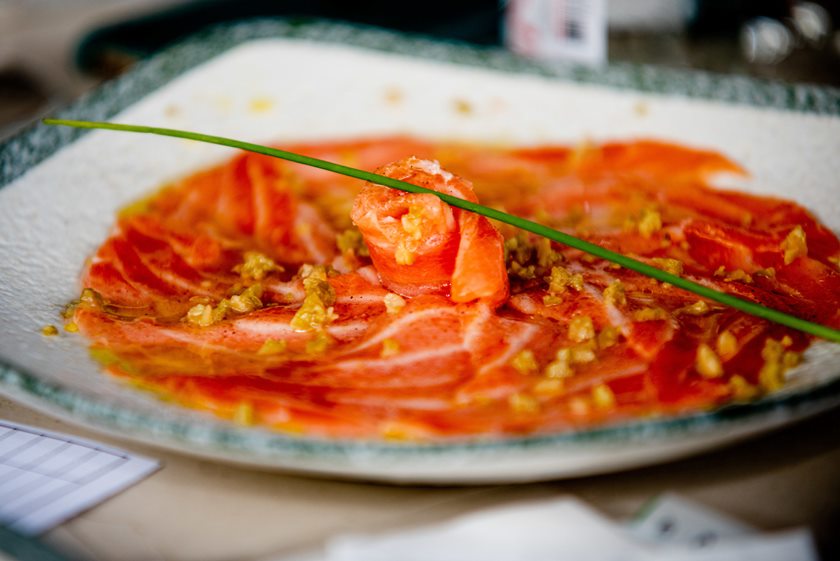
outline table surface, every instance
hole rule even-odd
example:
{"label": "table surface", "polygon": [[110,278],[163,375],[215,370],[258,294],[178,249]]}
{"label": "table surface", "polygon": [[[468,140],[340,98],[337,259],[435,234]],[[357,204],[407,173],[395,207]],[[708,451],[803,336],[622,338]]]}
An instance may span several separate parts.
{"label": "table surface", "polygon": [[45,534],[45,540],[58,549],[92,560],[148,561],[155,560],[257,560],[314,549],[337,532],[372,533],[439,521],[479,509],[518,501],[574,495],[615,520],[628,518],[657,493],[672,491],[767,531],[806,525],[814,532],[824,558],[840,558],[840,427],[840,409],[759,438],[687,460],[610,475],[524,485],[467,487],[416,487],[353,483],[258,471],[220,464],[101,436],[0,398],[0,418],[95,439],[162,460],[163,468],[144,481]]}
{"label": "table surface", "polygon": [[[825,559],[840,557],[840,409],[784,430],[696,458],[610,475],[526,485],[467,487],[405,487],[342,482],[257,471],[220,464],[104,437],[33,411],[0,397],[0,418],[96,439],[161,460],[164,468],[137,485],[47,533],[43,538],[56,548],[89,560],[152,561],[185,561],[258,560],[317,547],[333,534],[345,532],[371,533],[443,520],[482,508],[526,500],[574,495],[615,520],[630,517],[646,501],[660,492],[671,491],[735,517],[766,531],[807,525],[814,532]],[[674,63],[674,54],[689,52],[662,43],[682,40],[665,34],[651,41],[618,36],[610,50],[623,54],[622,60]],[[63,33],[31,33],[33,42],[20,45],[18,52],[31,52],[31,47],[68,42],[99,13],[81,11],[77,0],[71,12],[78,15],[71,25],[66,18],[49,18]],[[137,0],[84,0],[88,4],[115,10],[142,3]],[[13,22],[19,36],[32,30],[23,22]],[[732,57],[713,56],[710,60],[735,64]],[[154,0],[161,5],[177,0]],[[677,59],[677,65],[692,63]]]}

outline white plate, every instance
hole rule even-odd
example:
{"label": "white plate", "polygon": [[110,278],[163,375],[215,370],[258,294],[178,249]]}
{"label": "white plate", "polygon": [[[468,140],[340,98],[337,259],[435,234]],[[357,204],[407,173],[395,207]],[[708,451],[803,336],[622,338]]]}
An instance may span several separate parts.
{"label": "white plate", "polygon": [[[227,26],[172,48],[65,111],[62,116],[184,128],[260,142],[406,133],[436,139],[460,139],[525,144],[653,137],[719,150],[748,168],[753,176],[737,185],[743,190],[793,198],[811,209],[836,232],[840,228],[840,96],[836,91],[634,67],[613,67],[598,71],[540,66],[501,52],[404,38],[389,33],[335,25],[292,26],[278,21]],[[42,337],[40,328],[57,322],[61,307],[79,293],[78,277],[84,261],[104,239],[119,207],[165,182],[232,155],[227,149],[185,141],[99,131],[82,135],[78,131],[38,127],[0,147],[0,314],[1,393],[48,413],[114,435],[211,458],[254,466],[398,482],[471,483],[525,481],[605,472],[659,462],[719,446],[824,411],[840,402],[840,346],[816,343],[784,391],[755,403],[677,418],[663,418],[556,435],[424,445],[303,438],[230,425],[204,413],[182,409],[126,387],[104,373],[88,358],[85,341],[79,336]],[[463,101],[473,109],[466,115],[456,109]]]}

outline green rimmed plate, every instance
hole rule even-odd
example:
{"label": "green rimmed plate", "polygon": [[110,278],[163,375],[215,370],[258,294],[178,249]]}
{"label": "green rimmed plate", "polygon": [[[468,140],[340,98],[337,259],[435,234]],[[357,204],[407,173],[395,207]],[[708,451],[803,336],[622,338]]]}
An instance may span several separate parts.
{"label": "green rimmed plate", "polygon": [[[261,142],[346,137],[397,132],[436,138],[494,141],[523,144],[652,136],[720,150],[744,165],[753,175],[737,184],[740,189],[794,198],[812,209],[836,232],[840,225],[840,93],[833,90],[636,67],[611,67],[600,70],[550,66],[524,61],[504,52],[407,38],[381,31],[331,24],[296,25],[265,20],[218,28],[171,48],[61,113],[63,117],[130,122],[189,129]],[[226,149],[182,141],[37,126],[0,147],[0,311],[1,393],[46,412],[111,434],[208,457],[255,466],[399,482],[472,483],[523,481],[614,471],[687,455],[778,427],[835,406],[840,400],[840,346],[814,345],[784,391],[756,403],[676,418],[648,419],[590,430],[537,437],[440,443],[427,445],[303,438],[226,424],[208,415],[163,403],[103,375],[88,357],[84,341],[73,335],[43,338],[40,327],[56,322],[62,306],[77,295],[80,266],[106,235],[117,208],[166,181],[230,156]]]}

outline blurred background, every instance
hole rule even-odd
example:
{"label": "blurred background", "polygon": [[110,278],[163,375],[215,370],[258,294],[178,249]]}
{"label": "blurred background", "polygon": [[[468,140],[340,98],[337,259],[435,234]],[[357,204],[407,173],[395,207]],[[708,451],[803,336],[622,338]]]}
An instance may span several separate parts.
{"label": "blurred background", "polygon": [[483,45],[504,46],[519,54],[562,63],[602,64],[608,63],[642,63],[747,75],[778,80],[840,86],[840,0],[803,1],[789,0],[461,0],[429,0],[417,5],[381,0],[354,2],[329,0],[0,0],[0,139],[8,137],[36,117],[71,101],[103,80],[119,75],[138,61],[185,36],[210,25],[254,17],[317,18],[353,22]]}

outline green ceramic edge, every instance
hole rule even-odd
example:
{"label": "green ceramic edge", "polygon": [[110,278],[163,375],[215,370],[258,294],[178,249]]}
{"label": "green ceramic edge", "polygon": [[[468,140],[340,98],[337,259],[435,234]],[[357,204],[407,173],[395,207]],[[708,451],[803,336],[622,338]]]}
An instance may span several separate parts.
{"label": "green ceramic edge", "polygon": [[[181,74],[242,43],[257,39],[282,38],[341,44],[469,66],[510,73],[532,75],[641,92],[688,97],[821,115],[840,116],[840,89],[635,65],[614,65],[598,68],[549,64],[523,59],[501,49],[478,47],[409,36],[357,25],[287,20],[256,20],[219,26],[197,34],[136,65],[130,72],[104,85],[55,115],[66,119],[106,120]],[[381,441],[339,440],[292,436],[260,429],[244,428],[207,418],[173,421],[156,419],[147,414],[115,407],[55,384],[48,383],[0,359],[0,384],[12,395],[18,394],[54,410],[60,410],[85,423],[123,434],[160,438],[230,454],[245,453],[264,459],[288,457],[357,457],[362,454],[412,455],[514,452],[555,446],[642,442],[660,438],[677,438],[709,429],[780,417],[793,417],[827,409],[840,403],[840,378],[805,392],[772,396],[754,403],[729,405],[714,411],[683,416],[636,421],[585,430],[538,436],[399,444]],[[87,132],[75,129],[34,125],[0,146],[0,189],[60,149]]]}

